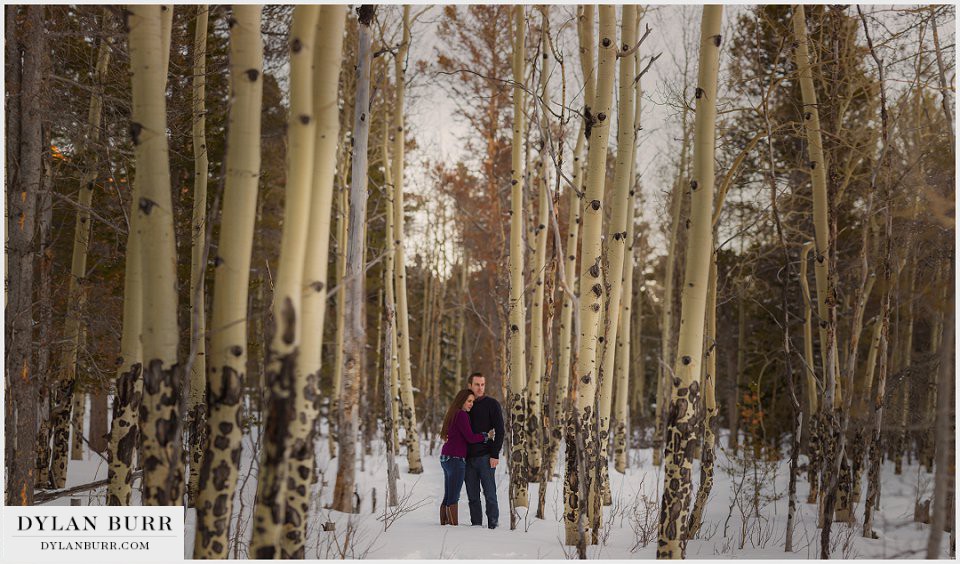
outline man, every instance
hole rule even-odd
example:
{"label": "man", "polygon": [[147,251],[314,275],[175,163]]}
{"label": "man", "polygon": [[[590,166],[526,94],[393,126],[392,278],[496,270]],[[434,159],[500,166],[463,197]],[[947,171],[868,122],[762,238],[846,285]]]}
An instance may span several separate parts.
{"label": "man", "polygon": [[468,377],[468,385],[475,397],[475,401],[469,414],[473,433],[488,434],[492,429],[495,434],[492,440],[468,445],[465,476],[465,483],[469,501],[471,524],[477,526],[482,525],[482,508],[480,493],[482,487],[486,505],[487,524],[490,529],[494,529],[498,526],[499,512],[496,489],[495,470],[499,462],[499,455],[504,439],[504,423],[500,404],[494,399],[485,395],[485,378],[482,373],[474,372]]}

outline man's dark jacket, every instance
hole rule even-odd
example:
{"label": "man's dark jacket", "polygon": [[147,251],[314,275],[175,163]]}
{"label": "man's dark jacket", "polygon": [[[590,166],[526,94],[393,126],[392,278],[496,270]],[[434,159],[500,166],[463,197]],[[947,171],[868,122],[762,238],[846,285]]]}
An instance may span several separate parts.
{"label": "man's dark jacket", "polygon": [[488,440],[482,443],[468,444],[467,457],[471,458],[486,455],[498,459],[505,435],[503,415],[500,404],[490,396],[484,396],[476,400],[469,414],[473,432],[485,434],[491,429],[495,430],[495,437],[493,441]]}

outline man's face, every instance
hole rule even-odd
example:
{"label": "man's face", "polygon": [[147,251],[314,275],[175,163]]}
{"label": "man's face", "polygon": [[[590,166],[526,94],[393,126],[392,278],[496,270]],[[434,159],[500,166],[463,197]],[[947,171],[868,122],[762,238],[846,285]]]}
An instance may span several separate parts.
{"label": "man's face", "polygon": [[484,396],[485,388],[485,378],[482,376],[474,376],[471,381],[470,386],[471,392],[472,390],[477,400]]}

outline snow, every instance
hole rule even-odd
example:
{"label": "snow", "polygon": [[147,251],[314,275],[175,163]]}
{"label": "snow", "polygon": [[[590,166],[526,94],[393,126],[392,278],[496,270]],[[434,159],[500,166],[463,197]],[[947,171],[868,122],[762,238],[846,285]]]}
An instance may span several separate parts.
{"label": "snow", "polygon": [[[328,458],[326,435],[318,443],[318,466],[322,478],[314,487],[313,508],[308,527],[307,558],[444,559],[562,559],[576,557],[575,548],[564,546],[562,479],[556,475],[547,488],[544,520],[535,518],[538,484],[529,485],[530,510],[520,507],[516,531],[509,530],[508,476],[503,462],[496,471],[501,514],[498,530],[470,526],[465,488],[460,494],[460,527],[439,526],[438,507],[444,491],[437,444],[429,455],[429,444],[422,443],[424,472],[418,476],[406,473],[406,458],[399,455],[398,508],[386,508],[386,462],[383,442],[377,441],[363,463],[357,462],[357,491],[361,498],[361,513],[350,515],[323,508],[331,501],[338,460]],[[809,488],[804,471],[798,478],[794,553],[783,552],[787,512],[788,457],[777,460],[753,460],[741,451],[738,459],[719,447],[713,490],[707,504],[701,534],[687,544],[687,557],[694,559],[761,558],[765,559],[818,558],[820,530],[816,526],[817,506],[805,503]],[[903,475],[895,475],[892,463],[884,463],[881,475],[881,509],[875,515],[875,529],[880,539],[862,538],[862,502],[855,507],[855,524],[835,523],[832,530],[833,558],[924,558],[930,526],[913,522],[913,509],[918,490],[924,500],[932,494],[932,476],[916,464],[905,465]],[[613,504],[605,509],[600,543],[587,548],[590,559],[655,559],[662,468],[652,467],[650,449],[632,449],[626,476],[609,467]],[[237,494],[231,533],[242,540],[238,555],[245,558],[256,485],[256,464],[251,456],[253,439],[246,435],[241,466],[242,491]],[[106,478],[106,462],[87,450],[83,461],[70,461],[67,487]],[[195,512],[187,509],[184,555],[190,559],[195,529]],[[83,504],[103,505],[103,488],[77,496]],[[948,557],[948,534],[944,535],[942,557]],[[333,531],[321,530],[325,522],[336,523]],[[68,505],[68,497],[50,503]],[[133,504],[139,504],[139,492],[135,490]],[[695,466],[694,475],[699,482],[699,469]],[[237,536],[237,511],[241,528]],[[727,444],[722,434],[717,443]],[[388,525],[383,524],[386,509]]]}

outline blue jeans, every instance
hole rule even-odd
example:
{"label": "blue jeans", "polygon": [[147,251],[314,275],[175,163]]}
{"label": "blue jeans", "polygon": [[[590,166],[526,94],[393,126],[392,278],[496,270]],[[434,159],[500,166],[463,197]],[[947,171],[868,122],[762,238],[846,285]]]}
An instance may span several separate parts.
{"label": "blue jeans", "polygon": [[465,470],[466,463],[464,458],[441,455],[440,460],[444,475],[444,491],[443,506],[458,504],[460,492],[464,482]]}
{"label": "blue jeans", "polygon": [[490,455],[482,455],[467,459],[465,478],[467,493],[469,500],[470,517],[472,525],[482,525],[482,506],[480,496],[481,486],[486,502],[486,512],[488,526],[498,524],[499,512],[496,489],[495,469],[490,467]]}

